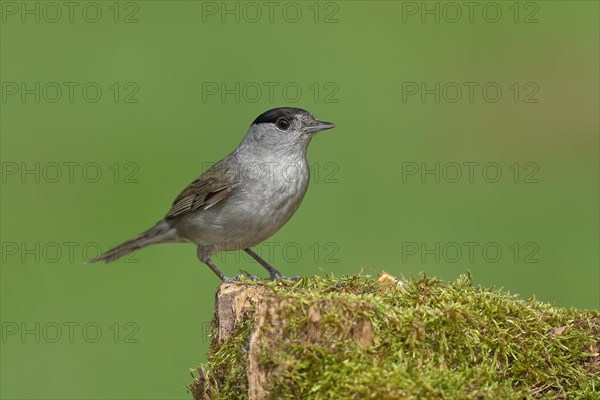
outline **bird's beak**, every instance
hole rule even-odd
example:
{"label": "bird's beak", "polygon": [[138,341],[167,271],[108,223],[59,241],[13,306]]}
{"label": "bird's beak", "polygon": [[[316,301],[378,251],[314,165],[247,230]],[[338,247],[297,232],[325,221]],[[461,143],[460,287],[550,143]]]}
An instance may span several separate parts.
{"label": "bird's beak", "polygon": [[307,127],[305,129],[307,133],[312,133],[334,128],[336,125],[330,122],[322,121],[317,120],[315,125]]}

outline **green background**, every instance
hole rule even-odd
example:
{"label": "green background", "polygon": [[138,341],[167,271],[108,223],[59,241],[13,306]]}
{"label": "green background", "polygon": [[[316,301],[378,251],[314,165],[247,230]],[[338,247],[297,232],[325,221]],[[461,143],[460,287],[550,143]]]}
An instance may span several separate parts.
{"label": "green background", "polygon": [[[207,15],[206,7],[225,8],[222,2],[176,1],[141,1],[119,4],[115,24],[114,2],[98,1],[103,16],[94,24],[82,18],[82,1],[71,23],[66,14],[55,23],[53,9],[40,9],[40,23],[27,14],[24,23],[4,1],[1,34],[1,156],[4,168],[2,185],[1,348],[1,397],[9,399],[148,399],[189,398],[183,386],[191,381],[187,371],[205,360],[217,278],[198,261],[191,245],[152,246],[124,263],[83,265],[85,248],[90,256],[145,229],[165,214],[177,193],[211,163],[233,150],[252,120],[264,110],[279,106],[303,107],[338,126],[315,137],[307,154],[314,170],[313,182],[297,215],[269,241],[275,250],[267,257],[287,275],[389,273],[406,276],[423,272],[448,281],[470,270],[476,283],[503,287],[525,298],[532,296],[562,307],[599,308],[598,121],[599,97],[599,7],[597,1],[548,1],[517,4],[516,23],[514,2],[494,2],[503,12],[498,23],[487,22],[481,11],[488,2],[480,2],[471,22],[463,5],[461,19],[451,23],[456,11],[440,8],[440,17],[407,14],[413,7],[434,9],[446,3],[356,1],[320,3],[316,23],[314,2],[297,2],[303,14],[298,22],[285,21],[279,2],[270,22],[264,6],[261,20],[253,22],[255,10],[240,6],[239,23],[234,15]],[[450,166],[467,162],[499,163],[503,178],[490,184],[476,168],[473,183],[467,180],[465,168],[459,182],[401,174],[406,165]],[[455,103],[452,87],[436,102],[433,95],[408,97],[402,87],[419,84],[478,82],[472,103],[465,92]],[[13,84],[78,82],[72,103],[66,92],[53,104],[52,84],[36,103],[33,95],[11,95]],[[230,253],[214,259],[231,276],[241,268],[263,274],[258,264]],[[473,260],[441,251],[445,244],[479,242]],[[238,95],[210,95],[202,90],[214,82],[247,89]],[[96,103],[85,100],[80,90],[86,82],[96,82],[104,91]],[[503,88],[498,102],[486,101],[480,89],[491,81]],[[414,243],[432,248],[440,243],[439,262],[429,253],[406,254]],[[502,248],[502,257],[494,263],[480,252],[486,242]],[[38,163],[42,177],[10,175],[8,168],[33,168]],[[274,81],[273,99],[251,89]],[[96,330],[81,331],[86,324],[103,329],[97,343],[90,343]],[[57,182],[51,182],[53,162],[64,166]],[[88,163],[101,168],[102,178],[92,183],[95,169],[81,170]],[[79,162],[71,183],[64,163]],[[21,336],[22,328],[34,330],[39,322],[39,344],[34,333]],[[302,88],[298,101],[292,89],[283,94],[283,86]],[[53,344],[56,324],[62,327],[62,336]],[[534,167],[536,183],[523,182]],[[510,166],[519,162],[518,184]],[[288,20],[295,18],[293,5],[286,8]],[[69,339],[67,324],[74,323],[74,338]],[[514,82],[520,89],[516,103],[514,97]],[[514,242],[521,250],[515,259]]]}

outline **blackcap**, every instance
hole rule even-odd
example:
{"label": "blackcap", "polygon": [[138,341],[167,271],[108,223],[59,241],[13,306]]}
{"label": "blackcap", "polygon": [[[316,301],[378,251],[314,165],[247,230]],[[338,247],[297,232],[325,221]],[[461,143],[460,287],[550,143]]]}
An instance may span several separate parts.
{"label": "blackcap", "polygon": [[165,217],[148,230],[93,259],[88,262],[110,262],[149,245],[164,243],[194,243],[197,247],[197,256],[223,281],[230,281],[211,260],[211,256],[223,251],[244,250],[269,271],[271,280],[284,276],[260,257],[251,248],[272,236],[288,221],[298,208],[306,192],[309,182],[309,168],[306,155],[309,143],[317,132],[336,127],[331,123],[317,120],[311,113],[299,108],[276,108],[267,111],[257,117],[236,149],[214,165],[185,188],[174,201],[171,208]]}

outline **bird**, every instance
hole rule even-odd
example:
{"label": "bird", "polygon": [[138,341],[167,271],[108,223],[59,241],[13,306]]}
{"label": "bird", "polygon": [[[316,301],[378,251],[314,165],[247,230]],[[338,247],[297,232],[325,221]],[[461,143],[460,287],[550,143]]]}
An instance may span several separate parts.
{"label": "bird", "polygon": [[280,107],[268,110],[261,114],[253,121],[242,140],[235,150],[213,165],[188,185],[175,199],[166,215],[152,227],[135,237],[88,261],[88,263],[115,261],[119,258],[151,245],[167,243],[191,243],[197,246],[197,258],[213,271],[223,283],[240,279],[227,277],[210,258],[223,251],[245,251],[269,272],[269,280],[288,278],[259,256],[252,248],[269,238],[284,226],[301,205],[309,184],[310,174],[307,158],[307,149],[312,139],[318,132],[334,128],[335,124],[317,119],[309,112],[301,108]]}

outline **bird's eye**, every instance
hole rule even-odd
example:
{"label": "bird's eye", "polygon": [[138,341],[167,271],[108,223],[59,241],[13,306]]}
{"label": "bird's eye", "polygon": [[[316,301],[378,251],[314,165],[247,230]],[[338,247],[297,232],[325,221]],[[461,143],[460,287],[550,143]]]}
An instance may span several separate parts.
{"label": "bird's eye", "polygon": [[281,130],[286,130],[290,127],[290,123],[287,119],[283,118],[281,118],[276,121],[276,126]]}

